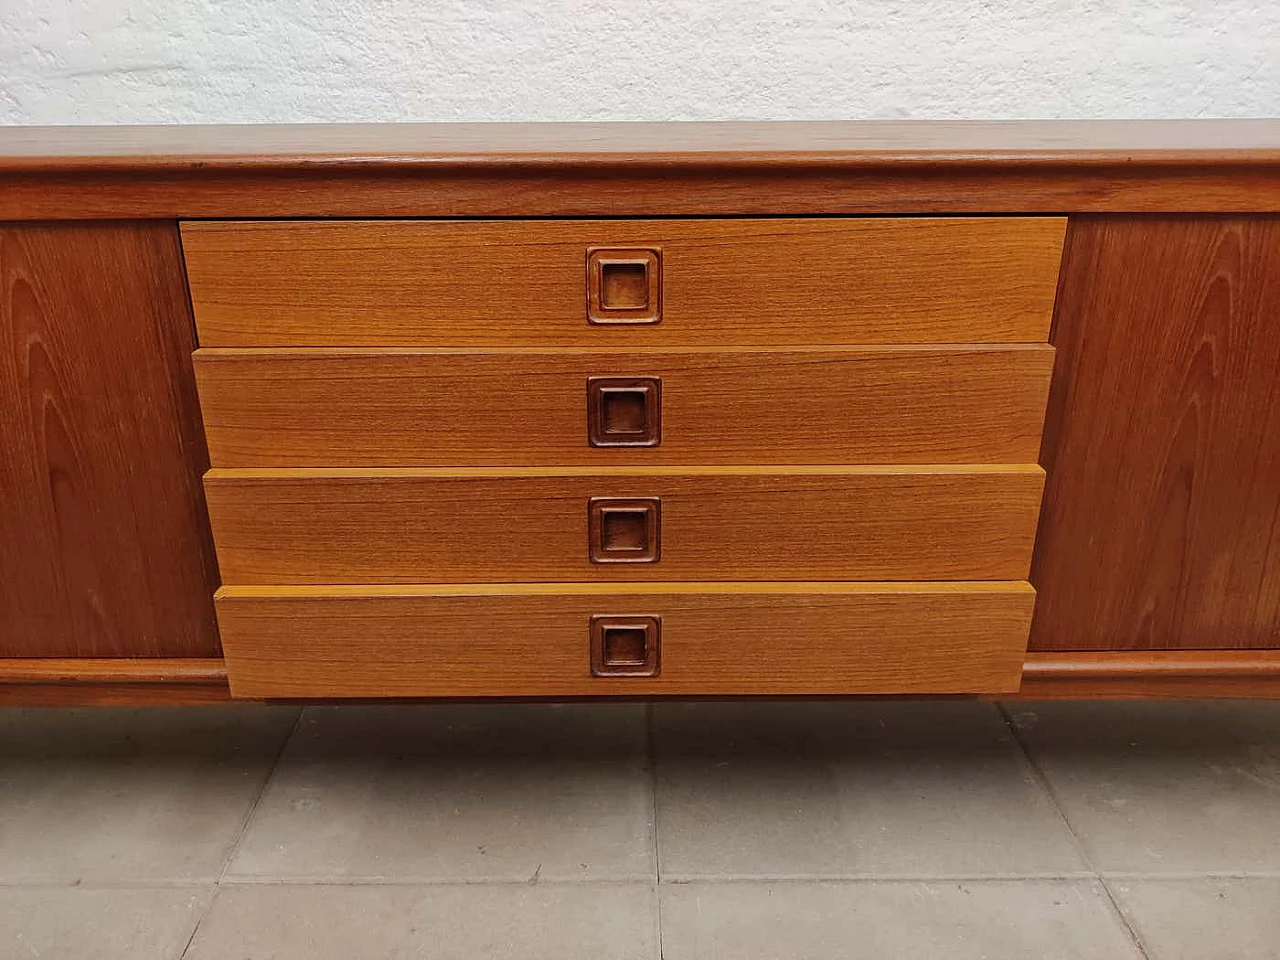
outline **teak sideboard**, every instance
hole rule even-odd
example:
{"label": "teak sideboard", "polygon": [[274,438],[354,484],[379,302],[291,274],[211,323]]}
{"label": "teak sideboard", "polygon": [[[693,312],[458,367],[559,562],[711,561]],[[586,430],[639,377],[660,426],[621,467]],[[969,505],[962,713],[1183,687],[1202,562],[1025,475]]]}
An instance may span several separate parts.
{"label": "teak sideboard", "polygon": [[1178,122],[361,125],[0,129],[0,704],[174,703],[248,699],[687,697],[900,695],[1071,697],[1280,695],[1280,121]]}

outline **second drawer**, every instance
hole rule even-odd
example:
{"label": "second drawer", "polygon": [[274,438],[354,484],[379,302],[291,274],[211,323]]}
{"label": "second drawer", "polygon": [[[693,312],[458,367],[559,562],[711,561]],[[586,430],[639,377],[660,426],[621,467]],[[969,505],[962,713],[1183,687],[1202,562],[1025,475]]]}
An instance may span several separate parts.
{"label": "second drawer", "polygon": [[222,578],[230,584],[283,584],[726,579],[888,580],[1018,580],[1027,577],[1044,475],[1035,465],[1016,466],[677,468],[534,468],[420,469],[365,472],[346,470],[212,470],[205,483]]}
{"label": "second drawer", "polygon": [[197,350],[195,368],[211,461],[215,467],[349,467],[678,464],[1025,463],[1037,460],[1053,357],[1049,345],[973,345],[773,350],[566,351],[396,350]]}

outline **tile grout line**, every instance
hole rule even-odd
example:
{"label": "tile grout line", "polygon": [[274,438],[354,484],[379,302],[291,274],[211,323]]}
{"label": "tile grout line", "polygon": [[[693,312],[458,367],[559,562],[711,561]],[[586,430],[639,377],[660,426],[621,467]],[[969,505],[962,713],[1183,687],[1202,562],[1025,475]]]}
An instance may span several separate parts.
{"label": "tile grout line", "polygon": [[1072,844],[1091,877],[1100,879],[1099,871],[1089,855],[1085,845],[1064,811],[1058,795],[1038,762],[1034,757],[1004,703],[998,702],[996,706],[1011,736],[1026,761],[1036,783],[1049,799],[1070,837]]}
{"label": "tile grout line", "polygon": [[275,777],[287,747],[297,734],[306,708],[302,707],[289,731],[282,741],[266,777],[244,816],[242,823],[215,883],[215,887],[221,885],[232,862],[239,849],[264,796]]}
{"label": "tile grout line", "polygon": [[214,882],[212,891],[207,904],[194,924],[191,934],[179,955],[179,960],[186,958],[201,926],[211,910],[230,865],[239,849],[254,816],[270,784],[274,778],[287,747],[299,729],[305,707],[300,707],[294,722],[284,737],[259,790],[250,804],[218,876]]}
{"label": "tile grout line", "polygon": [[[1205,880],[1278,880],[1280,871],[1155,874],[1077,871],[1071,872],[1017,873],[894,874],[890,873],[849,874],[749,874],[667,875],[662,882],[668,886],[689,886],[711,884],[801,884],[820,883],[849,885],[870,884],[968,883],[1020,883],[1024,882],[1098,880],[1106,882],[1141,881],[1156,883]],[[529,886],[528,877],[494,878],[468,878],[353,876],[337,878],[321,875],[286,877],[234,877],[222,881],[151,879],[69,881],[65,880],[0,880],[0,890],[22,889],[149,890],[209,889],[212,885],[237,887],[276,886],[501,887]],[[653,887],[651,876],[592,877],[588,879],[539,877],[538,886],[575,887],[588,886]]]}
{"label": "tile grout line", "polygon": [[1109,887],[1089,854],[1086,846],[1067,816],[1057,793],[1043,769],[1032,753],[1021,732],[1004,702],[998,701],[996,706],[1015,742],[1021,751],[1037,783],[1049,798],[1066,829],[1079,855],[1089,870],[1093,878],[1102,889],[1113,914],[1119,921],[1142,960],[1149,960],[1150,955],[1135,929],[1123,912]]}
{"label": "tile grout line", "polygon": [[662,879],[660,865],[657,804],[657,759],[656,738],[653,721],[655,706],[650,700],[645,707],[646,745],[651,803],[653,852],[654,886],[654,903],[658,956],[659,960],[665,960],[665,946],[663,936],[661,890]]}
{"label": "tile grout line", "polygon": [[206,905],[194,922],[191,932],[178,957],[181,960],[187,956],[202,924],[211,909],[218,892],[219,888],[216,882],[215,882]]}
{"label": "tile grout line", "polygon": [[1132,939],[1136,948],[1144,960],[1148,960],[1150,954],[1142,940],[1137,929],[1129,920],[1122,909],[1106,878],[1099,875],[1099,882],[1109,903],[1115,913],[1119,918]]}

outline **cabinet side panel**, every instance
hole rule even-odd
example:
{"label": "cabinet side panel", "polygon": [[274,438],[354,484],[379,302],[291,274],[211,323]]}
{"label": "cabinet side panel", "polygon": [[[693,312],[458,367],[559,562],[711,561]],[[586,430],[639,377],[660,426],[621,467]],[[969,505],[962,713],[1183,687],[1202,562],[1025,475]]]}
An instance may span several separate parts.
{"label": "cabinet side panel", "polygon": [[0,224],[0,531],[0,657],[214,657],[221,654],[211,604],[218,580],[200,481],[208,462],[189,359],[195,341],[176,223]]}
{"label": "cabinet side panel", "polygon": [[1041,456],[1048,475],[1032,575],[1039,597],[1031,644],[1033,650],[1280,648],[1280,217],[1073,217],[1068,231],[1054,331],[1057,359]]}

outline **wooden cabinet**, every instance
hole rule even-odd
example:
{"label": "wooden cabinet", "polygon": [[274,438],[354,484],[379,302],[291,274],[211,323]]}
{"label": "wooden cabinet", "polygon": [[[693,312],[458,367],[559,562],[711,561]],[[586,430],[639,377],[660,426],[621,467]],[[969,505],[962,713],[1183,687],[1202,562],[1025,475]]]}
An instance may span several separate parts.
{"label": "wooden cabinet", "polygon": [[1280,122],[1193,123],[576,125],[0,130],[0,703],[195,702],[242,697],[989,694],[1035,696],[1277,695],[1280,685]]}

